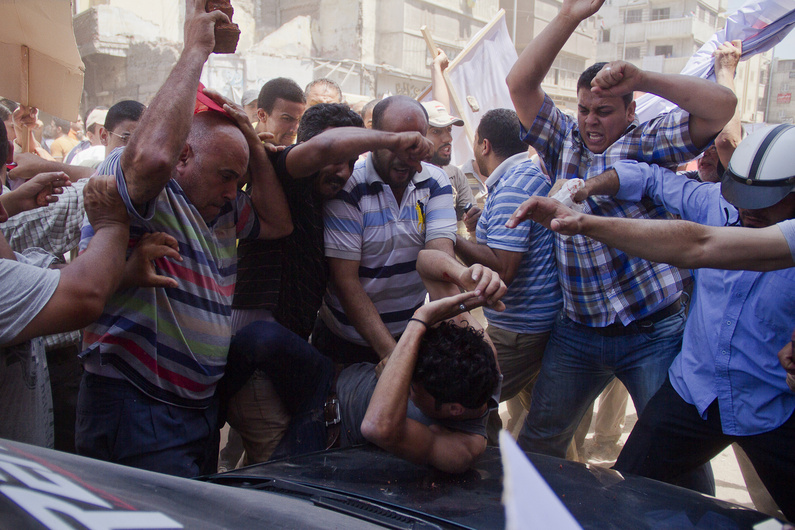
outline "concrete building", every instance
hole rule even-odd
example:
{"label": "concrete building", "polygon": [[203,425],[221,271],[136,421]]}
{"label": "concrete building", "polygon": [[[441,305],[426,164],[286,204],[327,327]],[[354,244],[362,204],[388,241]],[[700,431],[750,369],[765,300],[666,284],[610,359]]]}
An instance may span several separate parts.
{"label": "concrete building", "polygon": [[[598,37],[597,56],[600,61],[625,60],[643,69],[669,74],[680,72],[695,52],[725,25],[727,0],[609,0],[597,14]],[[739,64],[735,82],[735,90],[743,124],[764,122],[765,75],[772,52],[756,55]]]}
{"label": "concrete building", "polygon": [[795,102],[793,102],[792,93],[795,88],[795,60],[782,60],[775,57],[772,61],[770,69],[770,80],[767,101],[767,112],[766,114],[768,123],[786,123],[791,124],[795,123]]}
{"label": "concrete building", "polygon": [[[566,44],[554,62],[552,68],[542,84],[544,90],[560,108],[567,108],[573,112],[577,110],[576,84],[581,72],[596,61],[597,16],[595,16],[582,23]],[[500,7],[506,10],[506,20],[509,30],[514,38],[517,53],[520,54],[527,44],[545,28],[549,22],[559,11],[562,4],[562,0],[500,0]]]}
{"label": "concrete building", "polygon": [[[346,94],[368,99],[389,94],[418,95],[429,83],[430,55],[419,28],[426,24],[438,44],[453,58],[476,32],[494,16],[499,8],[499,0],[480,0],[473,2],[449,0],[299,0],[288,2],[277,0],[233,0],[234,22],[240,25],[242,35],[235,55],[212,55],[202,77],[204,84],[237,101],[248,88],[258,88],[269,79],[279,76],[292,77],[302,86],[317,77],[329,77],[338,82]],[[135,98],[147,104],[175,63],[181,49],[185,0],[75,0],[75,34],[86,68],[86,79],[83,102],[84,110],[100,104],[109,105],[123,98]]]}

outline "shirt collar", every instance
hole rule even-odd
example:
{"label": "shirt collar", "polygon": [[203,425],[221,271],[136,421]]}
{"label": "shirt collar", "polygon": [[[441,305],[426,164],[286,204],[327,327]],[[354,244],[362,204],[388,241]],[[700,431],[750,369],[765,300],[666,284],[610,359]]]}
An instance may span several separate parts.
{"label": "shirt collar", "polygon": [[513,167],[529,159],[528,158],[527,152],[521,152],[506,159],[491,173],[485,183],[486,187],[490,188],[498,182],[502,175],[507,173]]}

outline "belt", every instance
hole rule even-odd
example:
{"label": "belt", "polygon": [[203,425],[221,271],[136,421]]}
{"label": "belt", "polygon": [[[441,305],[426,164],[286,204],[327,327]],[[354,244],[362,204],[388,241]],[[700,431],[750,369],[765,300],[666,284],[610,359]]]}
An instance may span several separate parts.
{"label": "belt", "polygon": [[340,441],[340,433],[341,417],[339,401],[336,394],[336,385],[337,379],[341,370],[338,364],[331,383],[328,395],[323,409],[324,419],[326,427],[327,438],[326,449],[339,447]]}
{"label": "belt", "polygon": [[617,336],[641,333],[646,332],[653,328],[655,324],[678,313],[682,306],[681,299],[677,299],[676,301],[650,315],[647,316],[642,319],[631,322],[627,325],[617,322],[604,327],[589,327],[589,329],[603,336]]}

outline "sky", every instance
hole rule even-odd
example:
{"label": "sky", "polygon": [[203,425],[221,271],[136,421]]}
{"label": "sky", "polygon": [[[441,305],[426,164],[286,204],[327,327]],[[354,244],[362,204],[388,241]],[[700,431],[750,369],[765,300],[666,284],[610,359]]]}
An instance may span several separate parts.
{"label": "sky", "polygon": [[[795,59],[795,30],[794,28],[785,39],[774,48],[774,56],[783,59]],[[746,0],[728,0],[728,14],[730,14],[738,9],[748,1]]]}

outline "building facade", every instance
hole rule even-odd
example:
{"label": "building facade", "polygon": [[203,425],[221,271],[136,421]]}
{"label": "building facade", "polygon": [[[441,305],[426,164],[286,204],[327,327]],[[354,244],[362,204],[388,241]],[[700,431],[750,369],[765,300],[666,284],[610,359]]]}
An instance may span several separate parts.
{"label": "building facade", "polygon": [[767,102],[767,123],[786,123],[791,124],[795,123],[795,103],[792,98],[792,94],[795,88],[795,60],[782,60],[774,57],[771,64],[769,88]]}

